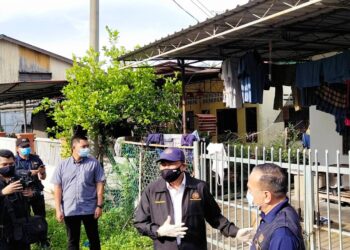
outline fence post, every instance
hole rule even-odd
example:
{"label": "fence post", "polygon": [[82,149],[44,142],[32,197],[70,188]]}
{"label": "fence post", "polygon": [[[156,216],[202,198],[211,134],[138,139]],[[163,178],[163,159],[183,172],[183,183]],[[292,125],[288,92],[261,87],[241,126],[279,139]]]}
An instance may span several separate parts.
{"label": "fence post", "polygon": [[200,154],[199,153],[199,142],[197,141],[195,141],[193,145],[193,169],[195,174],[195,178],[200,179],[199,161]]}
{"label": "fence post", "polygon": [[142,150],[140,146],[139,159],[139,178],[138,189],[139,189],[138,196],[139,200],[138,198],[139,201],[141,199],[142,189]]}
{"label": "fence post", "polygon": [[309,165],[308,163],[305,167],[304,179],[305,177],[305,209],[304,213],[305,227],[307,249],[314,250],[315,248],[315,243],[314,226],[313,228],[314,222],[314,191],[313,176],[312,171],[311,154],[309,150]]}

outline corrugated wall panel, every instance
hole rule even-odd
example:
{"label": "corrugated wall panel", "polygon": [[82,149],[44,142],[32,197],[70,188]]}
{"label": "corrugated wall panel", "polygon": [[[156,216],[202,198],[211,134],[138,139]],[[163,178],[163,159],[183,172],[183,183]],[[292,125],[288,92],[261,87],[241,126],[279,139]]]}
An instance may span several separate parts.
{"label": "corrugated wall panel", "polygon": [[57,59],[51,57],[50,60],[50,71],[52,74],[52,80],[65,80],[66,78],[66,70],[73,66],[65,62],[57,60]]}
{"label": "corrugated wall panel", "polygon": [[18,82],[19,61],[18,59],[19,57],[19,53],[17,45],[14,45],[8,42],[0,40],[0,83]]}
{"label": "corrugated wall panel", "polygon": [[50,57],[41,53],[22,47],[19,47],[20,64],[19,69],[22,72],[50,72]]}

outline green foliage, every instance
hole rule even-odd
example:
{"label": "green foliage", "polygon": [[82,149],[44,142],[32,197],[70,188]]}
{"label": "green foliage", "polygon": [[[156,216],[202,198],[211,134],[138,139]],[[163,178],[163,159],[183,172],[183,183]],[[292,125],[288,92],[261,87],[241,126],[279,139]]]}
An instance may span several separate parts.
{"label": "green foliage", "polygon": [[[100,55],[91,49],[81,58],[73,56],[73,66],[67,72],[68,85],[63,88],[62,92],[64,99],[58,103],[45,98],[35,112],[43,110],[49,113],[57,125],[48,130],[56,133],[56,138],[69,138],[77,126],[81,126],[93,140],[102,134],[105,138],[109,136],[107,127],[122,122],[127,122],[141,135],[148,131],[154,131],[160,128],[166,128],[165,124],[174,124],[179,117],[180,113],[179,105],[181,93],[181,82],[177,82],[176,77],[163,79],[155,74],[153,68],[145,67],[135,69],[129,68],[122,68],[124,65],[116,59],[125,52],[125,48],[116,46],[119,33],[108,28],[110,47],[103,47],[103,51],[105,60],[101,61],[96,60]],[[161,87],[157,87],[156,82],[160,80],[166,83]]]}
{"label": "green foliage", "polygon": [[[149,250],[147,249],[152,249],[152,241],[147,237],[140,236],[130,223],[124,227],[119,226],[124,224],[124,220],[117,210],[111,210],[106,212],[105,212],[99,220],[99,231],[101,243],[101,248],[107,250],[142,249]],[[67,239],[65,227],[63,223],[58,223],[55,217],[55,213],[53,209],[49,209],[47,212],[47,220],[49,227],[49,231],[48,235],[51,243],[51,249],[59,250],[63,250],[67,249]],[[86,235],[83,225],[81,231],[81,241],[80,246],[84,246],[84,243],[88,241]],[[31,247],[32,250],[40,250],[41,248],[36,244]],[[86,247],[82,247],[82,249],[89,249]]]}
{"label": "green foliage", "polygon": [[[283,163],[284,162],[288,162],[288,152],[290,149],[290,159],[291,163],[297,163],[297,153],[299,149],[299,163],[303,163],[303,154],[302,156],[303,148],[300,139],[300,131],[293,126],[292,124],[288,124],[288,133],[287,137],[282,133],[276,136],[270,143],[262,145],[258,143],[246,143],[242,142],[241,138],[237,138],[237,140],[230,141],[231,150],[231,155],[233,155],[235,145],[236,147],[236,156],[239,157],[242,155],[242,145],[243,147],[243,157],[248,158],[248,147],[250,147],[250,158],[254,160],[257,156],[259,159],[263,159],[264,149],[265,145],[265,160],[269,161],[273,160],[277,162],[281,159]],[[256,157],[255,148],[258,147],[257,155]],[[306,154],[306,163],[308,158]],[[280,156],[280,148],[281,150],[281,157]]]}

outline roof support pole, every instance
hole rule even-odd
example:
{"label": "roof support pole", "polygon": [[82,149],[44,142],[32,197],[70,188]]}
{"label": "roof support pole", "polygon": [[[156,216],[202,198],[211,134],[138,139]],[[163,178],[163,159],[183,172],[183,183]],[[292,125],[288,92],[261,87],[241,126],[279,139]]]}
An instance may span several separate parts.
{"label": "roof support pole", "polygon": [[24,98],[23,103],[23,108],[24,122],[24,133],[27,133],[27,118],[26,113],[27,115],[26,105],[26,101]]}
{"label": "roof support pole", "polygon": [[186,101],[185,96],[186,98],[185,81],[185,63],[184,59],[180,59],[179,58],[178,63],[181,69],[181,73],[182,89],[182,124],[183,134],[186,134],[187,130],[186,125]]}

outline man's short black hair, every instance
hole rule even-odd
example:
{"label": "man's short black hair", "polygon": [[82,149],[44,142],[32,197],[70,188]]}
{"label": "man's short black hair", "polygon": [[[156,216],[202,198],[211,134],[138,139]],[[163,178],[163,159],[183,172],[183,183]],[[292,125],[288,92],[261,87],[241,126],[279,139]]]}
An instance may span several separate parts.
{"label": "man's short black hair", "polygon": [[71,148],[73,148],[73,146],[75,143],[79,143],[81,139],[82,140],[88,140],[86,136],[78,135],[74,135],[71,139]]}
{"label": "man's short black hair", "polygon": [[263,174],[260,178],[260,185],[268,191],[275,194],[277,197],[286,195],[288,191],[288,181],[287,174],[286,170],[275,164],[271,163],[264,163],[266,164],[261,164],[254,167],[253,171],[259,171]]}
{"label": "man's short black hair", "polygon": [[0,149],[0,157],[7,158],[7,159],[12,158],[14,159],[15,157],[12,151],[5,149]]}

